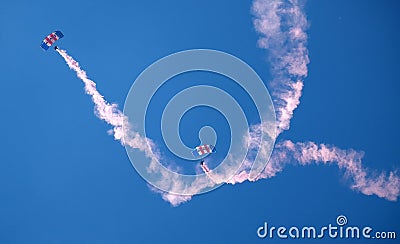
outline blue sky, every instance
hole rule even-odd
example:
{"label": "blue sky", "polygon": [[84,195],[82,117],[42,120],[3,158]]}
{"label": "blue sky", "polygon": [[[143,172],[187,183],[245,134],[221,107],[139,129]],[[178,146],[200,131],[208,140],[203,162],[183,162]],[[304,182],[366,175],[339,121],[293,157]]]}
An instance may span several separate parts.
{"label": "blue sky", "polygon": [[[396,230],[400,235],[400,208],[398,203],[352,191],[347,180],[336,166],[289,166],[273,178],[250,183],[223,186],[212,192],[196,196],[192,200],[177,207],[172,207],[157,194],[151,191],[145,181],[134,170],[123,147],[106,133],[110,126],[96,118],[90,98],[84,94],[82,83],[53,49],[43,52],[39,46],[42,39],[53,30],[60,29],[66,36],[58,44],[77,59],[108,101],[118,103],[122,109],[127,94],[134,80],[148,66],[160,58],[178,51],[194,48],[210,48],[230,53],[247,62],[265,82],[272,79],[266,51],[257,47],[258,36],[252,24],[251,1],[227,1],[181,1],[137,3],[131,1],[112,1],[53,3],[36,3],[29,1],[9,1],[0,3],[0,32],[2,79],[0,93],[2,139],[0,143],[0,243],[259,243],[270,241],[258,239],[256,229],[266,221],[275,226],[324,225],[335,222],[337,215],[344,214],[352,225],[370,225],[379,230]],[[397,100],[400,89],[396,67],[400,44],[398,5],[396,1],[308,1],[304,10],[311,26],[308,30],[309,70],[300,104],[293,117],[290,130],[282,133],[280,139],[332,144],[344,149],[351,148],[365,152],[363,165],[378,172],[399,169],[400,112]],[[326,239],[323,243],[350,242],[355,240],[337,240]],[[306,243],[310,240],[277,240],[273,242],[295,242]],[[188,129],[184,134],[190,144],[192,130]],[[205,121],[197,121],[192,128],[199,127]],[[224,119],[215,126],[223,127]],[[200,74],[197,79],[208,78]],[[161,139],[155,132],[155,140]]]}

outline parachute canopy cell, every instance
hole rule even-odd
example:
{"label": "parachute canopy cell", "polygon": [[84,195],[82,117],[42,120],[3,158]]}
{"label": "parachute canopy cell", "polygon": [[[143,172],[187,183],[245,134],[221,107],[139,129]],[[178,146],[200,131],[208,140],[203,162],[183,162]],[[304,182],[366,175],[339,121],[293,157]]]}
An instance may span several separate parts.
{"label": "parachute canopy cell", "polygon": [[209,144],[205,144],[197,147],[192,151],[193,156],[197,157],[212,153],[216,152],[216,150],[214,146]]}
{"label": "parachute canopy cell", "polygon": [[62,31],[54,31],[45,38],[41,44],[41,46],[44,50],[48,50],[47,49],[52,46],[51,45],[64,36],[61,32]]}

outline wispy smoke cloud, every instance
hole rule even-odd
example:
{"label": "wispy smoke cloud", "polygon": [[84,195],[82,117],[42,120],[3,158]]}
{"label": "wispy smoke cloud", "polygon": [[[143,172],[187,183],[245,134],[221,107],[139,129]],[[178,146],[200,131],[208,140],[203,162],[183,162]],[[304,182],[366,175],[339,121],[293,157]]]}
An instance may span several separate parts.
{"label": "wispy smoke cloud", "polygon": [[85,88],[85,92],[90,95],[95,105],[95,112],[98,117],[114,127],[114,135],[115,139],[119,140],[122,138],[122,134],[121,134],[123,123],[126,118],[121,111],[117,109],[117,104],[109,104],[97,90],[96,87],[96,83],[88,78],[85,71],[80,68],[79,63],[67,54],[65,50],[57,49],[55,50],[63,57],[70,69],[74,70],[79,78],[84,82]]}
{"label": "wispy smoke cloud", "polygon": [[[344,175],[351,183],[351,188],[366,195],[374,195],[392,201],[396,201],[400,194],[400,178],[396,171],[383,172],[378,173],[362,166],[362,160],[365,153],[350,149],[344,150],[334,146],[323,144],[317,144],[313,142],[299,142],[295,143],[289,140],[287,140],[276,143],[274,150],[270,158],[265,158],[265,160],[270,160],[260,175],[254,179],[250,177],[251,162],[245,162],[237,173],[229,180],[225,183],[234,184],[241,183],[245,181],[255,181],[274,177],[288,165],[295,165],[306,166],[311,164],[320,165],[331,165],[336,166],[340,169],[344,170]],[[256,145],[253,146],[255,151]]]}
{"label": "wispy smoke cloud", "polygon": [[270,83],[272,90],[272,94],[277,115],[277,136],[284,130],[288,130],[290,126],[290,121],[293,116],[293,112],[299,104],[303,86],[303,80],[308,74],[307,64],[309,63],[307,45],[307,36],[306,32],[308,25],[307,20],[303,11],[303,6],[296,0],[291,0],[287,1],[279,0],[274,1],[268,0],[257,0],[253,2],[252,10],[254,17],[254,26],[256,30],[260,35],[258,42],[259,47],[269,50],[269,58],[272,68],[272,73],[273,79]]}
{"label": "wispy smoke cloud", "polygon": [[[275,110],[276,108],[278,135],[284,130],[289,129],[293,112],[299,104],[303,85],[303,79],[307,76],[308,52],[306,47],[307,39],[306,30],[308,26],[302,5],[296,0],[282,1],[256,0],[253,4],[254,26],[261,36],[258,42],[259,46],[269,51],[269,59],[271,63],[273,79],[271,83],[273,91]],[[395,171],[377,174],[362,166],[362,160],[364,153],[351,150],[344,150],[336,147],[323,144],[318,145],[314,142],[294,143],[289,140],[277,143],[270,158],[259,147],[259,135],[262,130],[265,134],[270,130],[269,125],[254,125],[244,144],[250,146],[250,150],[260,150],[260,156],[269,162],[261,174],[255,179],[250,178],[250,163],[244,163],[238,173],[227,182],[233,184],[240,183],[247,180],[252,181],[273,177],[288,164],[308,165],[313,163],[318,164],[333,164],[344,170],[346,175],[352,182],[351,188],[367,195],[375,195],[395,202],[400,194],[400,178]]]}
{"label": "wispy smoke cloud", "polygon": [[121,142],[121,144],[131,146],[132,148],[136,148],[144,152],[149,155],[152,155],[148,148],[147,144],[153,144],[150,140],[140,137],[138,134],[131,130],[124,130],[129,131],[129,135],[124,134],[123,126],[129,126],[128,119],[118,108],[118,104],[111,104],[107,102],[104,98],[98,91],[96,87],[96,83],[87,77],[86,72],[80,67],[78,62],[68,55],[66,51],[61,49],[56,49],[57,52],[63,57],[69,68],[75,71],[78,77],[78,78],[82,80],[85,86],[85,92],[90,95],[95,105],[95,113],[97,117],[104,121],[112,126],[112,130],[108,132],[113,135],[115,139]]}
{"label": "wispy smoke cloud", "polygon": [[[95,105],[95,112],[96,116],[107,123],[112,126],[112,130],[110,130],[108,134],[112,134],[116,140],[120,141],[122,145],[126,145],[133,149],[137,149],[145,153],[146,157],[151,160],[148,166],[148,170],[156,174],[161,174],[161,179],[168,177],[165,173],[165,171],[160,170],[160,167],[157,167],[161,157],[157,152],[155,144],[150,139],[142,137],[138,133],[131,129],[127,117],[118,109],[116,104],[109,104],[98,91],[96,87],[96,83],[87,77],[86,72],[82,70],[78,62],[73,59],[65,50],[59,49],[55,49],[63,58],[69,67],[76,72],[78,78],[82,80],[85,86],[85,92],[90,95]],[[161,191],[151,186],[150,187],[152,190],[161,194],[164,200],[169,202],[174,206],[176,206],[191,199],[191,195],[179,195]],[[197,181],[189,191],[194,196],[199,190],[207,186],[207,182]],[[171,192],[178,192],[185,186],[176,179],[170,187]]]}
{"label": "wispy smoke cloud", "polygon": [[[209,179],[196,178],[189,187],[178,180],[171,179],[165,183],[172,192],[182,192],[183,188],[187,194],[179,195],[162,191],[152,187],[152,190],[161,194],[163,199],[175,206],[187,201],[207,187],[211,187],[217,184],[226,183],[234,184],[273,177],[284,169],[286,165],[293,164],[305,166],[310,164],[335,165],[344,171],[344,175],[351,181],[351,188],[367,195],[375,195],[395,202],[400,194],[400,178],[395,171],[377,174],[366,168],[362,164],[363,153],[352,150],[344,150],[333,146],[311,142],[301,142],[295,143],[289,140],[281,141],[277,143],[271,157],[268,150],[260,147],[260,134],[270,134],[275,125],[278,129],[277,136],[283,131],[289,129],[291,120],[294,111],[300,103],[303,86],[303,80],[307,75],[308,71],[307,66],[309,62],[306,31],[308,26],[302,3],[296,0],[255,0],[252,7],[255,28],[260,35],[258,43],[259,47],[268,50],[273,79],[270,84],[277,116],[277,125],[265,124],[253,125],[250,131],[242,140],[245,147],[250,146],[250,151],[258,153],[258,157],[268,163],[260,175],[254,178],[250,174],[253,163],[250,158],[244,161],[239,170],[230,178],[231,169],[223,170],[217,173],[209,169],[206,164],[199,166],[199,170],[203,170]],[[63,50],[57,50],[69,66],[84,83],[86,93],[90,95],[95,105],[95,112],[98,117],[112,126],[111,134],[124,145],[140,150],[151,160],[148,166],[149,171],[160,175],[161,184],[167,175],[157,167],[160,157],[153,142],[149,139],[141,136],[129,128],[128,118],[118,109],[116,104],[109,104],[97,90],[94,82],[87,77],[86,72],[82,70],[77,62]]]}
{"label": "wispy smoke cloud", "polygon": [[351,181],[351,188],[364,194],[369,195],[373,195],[393,201],[396,201],[400,193],[400,178],[392,171],[388,173],[381,173],[377,175],[369,169],[363,167],[362,160],[364,153],[356,151],[351,149],[345,150],[333,146],[322,144],[317,145],[315,142],[302,142],[294,143],[289,140],[285,140],[276,144],[274,152],[269,163],[259,177],[259,179],[274,177],[279,172],[288,164],[296,164],[304,166],[312,164],[335,165],[340,169],[344,170],[344,176]]}

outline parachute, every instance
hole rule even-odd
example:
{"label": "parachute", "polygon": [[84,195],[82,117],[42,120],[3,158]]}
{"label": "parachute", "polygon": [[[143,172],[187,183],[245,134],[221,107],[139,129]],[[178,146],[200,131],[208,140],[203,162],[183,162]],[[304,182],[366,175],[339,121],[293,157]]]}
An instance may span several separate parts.
{"label": "parachute", "polygon": [[64,36],[61,32],[62,31],[54,31],[45,38],[41,44],[41,47],[45,50],[47,50],[51,45]]}
{"label": "parachute", "polygon": [[208,154],[210,154],[216,152],[216,150],[214,146],[209,144],[205,144],[197,147],[192,151],[193,156],[196,157],[202,156]]}

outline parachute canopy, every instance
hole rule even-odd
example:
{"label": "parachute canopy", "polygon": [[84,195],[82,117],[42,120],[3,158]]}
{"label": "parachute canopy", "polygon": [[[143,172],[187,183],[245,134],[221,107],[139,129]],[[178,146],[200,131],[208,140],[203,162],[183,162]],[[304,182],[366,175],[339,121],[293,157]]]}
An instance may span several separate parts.
{"label": "parachute canopy", "polygon": [[62,31],[54,31],[45,38],[42,43],[41,46],[44,50],[46,50],[54,43],[59,39],[63,37],[64,35],[60,32]]}
{"label": "parachute canopy", "polygon": [[197,157],[200,156],[201,156],[215,152],[216,152],[216,150],[214,146],[209,144],[205,144],[197,147],[192,151],[193,156]]}

